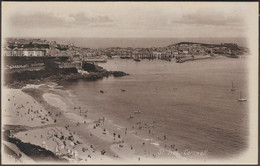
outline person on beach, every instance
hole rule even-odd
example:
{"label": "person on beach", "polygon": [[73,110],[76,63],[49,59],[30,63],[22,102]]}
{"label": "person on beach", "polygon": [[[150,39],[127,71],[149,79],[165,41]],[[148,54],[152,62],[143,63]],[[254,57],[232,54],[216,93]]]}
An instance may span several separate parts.
{"label": "person on beach", "polygon": [[102,150],[101,153],[103,155],[107,152],[104,150]]}

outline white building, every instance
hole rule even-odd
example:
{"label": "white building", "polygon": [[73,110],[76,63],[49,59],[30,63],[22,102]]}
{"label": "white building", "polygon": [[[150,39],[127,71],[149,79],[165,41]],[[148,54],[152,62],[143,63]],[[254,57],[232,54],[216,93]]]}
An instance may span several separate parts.
{"label": "white building", "polygon": [[46,51],[44,50],[23,50],[23,56],[37,56],[35,57],[45,56],[46,55]]}

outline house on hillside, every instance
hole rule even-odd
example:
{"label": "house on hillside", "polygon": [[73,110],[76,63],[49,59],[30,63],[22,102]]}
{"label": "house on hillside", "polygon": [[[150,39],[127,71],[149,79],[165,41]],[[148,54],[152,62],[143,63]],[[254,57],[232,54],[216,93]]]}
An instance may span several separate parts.
{"label": "house on hillside", "polygon": [[38,57],[45,56],[46,55],[46,51],[44,50],[23,50],[15,48],[12,50],[5,50],[4,52],[4,56],[23,56],[34,57]]}
{"label": "house on hillside", "polygon": [[162,52],[160,51],[153,51],[152,55],[153,53],[153,57],[158,58],[160,58],[162,54]]}
{"label": "house on hillside", "polygon": [[23,51],[17,48],[13,48],[15,49],[5,49],[4,52],[4,56],[23,56]]}
{"label": "house on hillside", "polygon": [[46,51],[44,50],[23,50],[23,56],[28,56],[33,57],[31,56],[37,57],[41,57],[46,55]]}

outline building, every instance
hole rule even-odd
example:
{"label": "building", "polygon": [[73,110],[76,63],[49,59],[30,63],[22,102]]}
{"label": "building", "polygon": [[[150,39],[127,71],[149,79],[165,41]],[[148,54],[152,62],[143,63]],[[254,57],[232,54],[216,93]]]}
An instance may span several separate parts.
{"label": "building", "polygon": [[4,56],[32,56],[37,57],[44,56],[46,55],[46,51],[44,50],[23,50],[15,48],[16,49],[10,50],[5,50],[4,52]]}
{"label": "building", "polygon": [[183,54],[187,54],[190,53],[186,50],[183,50],[182,52]]}
{"label": "building", "polygon": [[157,58],[161,57],[162,53],[162,52],[157,51],[153,51],[152,55],[153,53],[153,57]]}
{"label": "building", "polygon": [[178,51],[172,51],[172,53],[174,56],[178,55]]}
{"label": "building", "polygon": [[41,57],[46,55],[46,51],[44,50],[23,50],[23,56],[28,56],[33,57],[31,56],[37,57]]}
{"label": "building", "polygon": [[23,51],[21,50],[15,49],[13,50],[5,50],[4,52],[4,56],[23,56]]}

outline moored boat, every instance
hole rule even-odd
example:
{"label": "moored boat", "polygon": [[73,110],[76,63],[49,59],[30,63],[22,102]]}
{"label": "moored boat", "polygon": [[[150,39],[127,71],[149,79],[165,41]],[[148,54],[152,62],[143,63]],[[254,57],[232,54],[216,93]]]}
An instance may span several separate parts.
{"label": "moored boat", "polygon": [[244,102],[248,100],[246,98],[242,98],[242,92],[240,92],[240,98],[237,100],[240,102]]}

